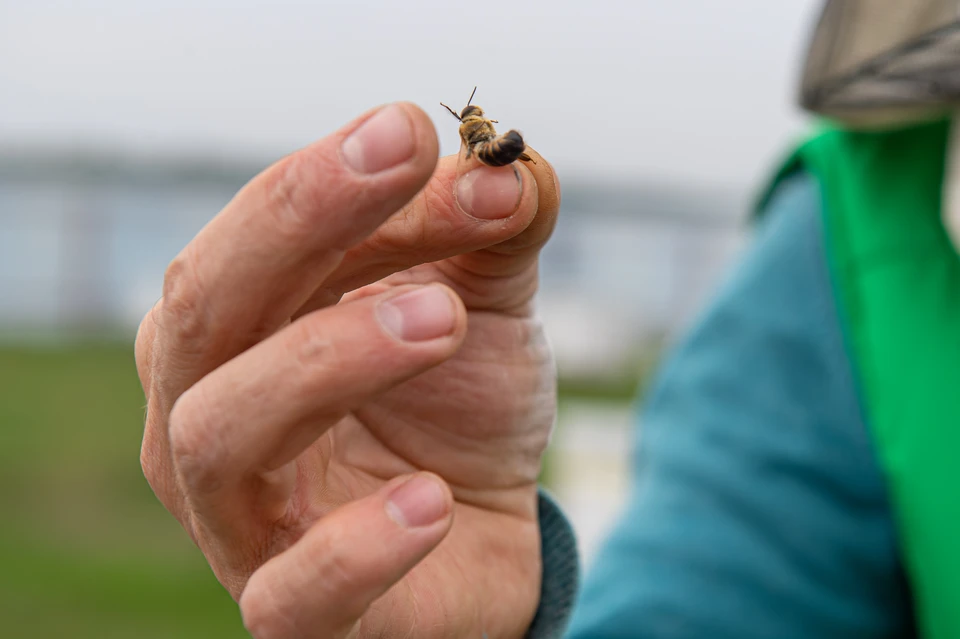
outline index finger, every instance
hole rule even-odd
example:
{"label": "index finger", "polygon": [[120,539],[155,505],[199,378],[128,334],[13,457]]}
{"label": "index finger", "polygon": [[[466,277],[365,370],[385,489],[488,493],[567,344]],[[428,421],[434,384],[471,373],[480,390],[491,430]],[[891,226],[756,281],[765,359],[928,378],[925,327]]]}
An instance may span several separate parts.
{"label": "index finger", "polygon": [[337,132],[276,163],[247,184],[171,263],[165,277],[162,304],[156,316],[163,348],[166,396],[169,402],[211,370],[279,328],[325,276],[338,266],[346,249],[363,239],[422,188],[434,169],[438,156],[436,133],[427,115],[415,105],[397,102],[366,114]]}

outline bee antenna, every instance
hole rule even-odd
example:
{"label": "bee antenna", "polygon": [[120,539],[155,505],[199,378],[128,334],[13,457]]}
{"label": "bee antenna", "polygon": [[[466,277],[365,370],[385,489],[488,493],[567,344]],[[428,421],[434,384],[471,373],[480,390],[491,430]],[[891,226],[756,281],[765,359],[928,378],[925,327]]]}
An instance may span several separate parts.
{"label": "bee antenna", "polygon": [[477,88],[476,85],[472,93],[471,94],[470,98],[468,101],[467,106],[469,106],[476,92]]}

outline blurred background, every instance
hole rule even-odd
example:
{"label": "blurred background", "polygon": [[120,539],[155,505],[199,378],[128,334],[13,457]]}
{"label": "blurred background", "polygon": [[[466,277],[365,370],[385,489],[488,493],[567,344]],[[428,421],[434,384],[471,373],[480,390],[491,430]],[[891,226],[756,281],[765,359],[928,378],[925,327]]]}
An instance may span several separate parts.
{"label": "blurred background", "polygon": [[0,437],[0,567],[0,616],[14,637],[244,637],[238,613],[188,539],[155,500],[141,475],[138,458],[144,402],[134,368],[132,342],[140,317],[159,297],[164,267],[242,184],[273,160],[326,134],[375,104],[402,99],[420,103],[435,119],[444,155],[458,150],[457,124],[438,102],[461,106],[477,84],[477,102],[505,128],[516,128],[554,164],[562,180],[564,200],[559,227],[544,254],[540,308],[557,353],[561,376],[561,408],[543,479],[571,515],[588,566],[627,489],[630,450],[638,433],[636,408],[666,344],[693,319],[749,237],[745,220],[751,195],[805,124],[793,104],[798,66],[819,2],[812,0],[715,0],[604,2],[490,0],[480,8],[439,2],[239,0],[98,1],[0,0]]}

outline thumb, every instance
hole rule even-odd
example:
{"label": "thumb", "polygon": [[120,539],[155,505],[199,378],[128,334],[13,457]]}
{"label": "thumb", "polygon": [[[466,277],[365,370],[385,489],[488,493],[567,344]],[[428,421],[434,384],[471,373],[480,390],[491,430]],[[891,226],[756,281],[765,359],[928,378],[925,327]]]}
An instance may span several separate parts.
{"label": "thumb", "polygon": [[[538,283],[537,265],[540,252],[550,237],[557,223],[560,206],[560,185],[553,167],[536,151],[527,145],[525,150],[532,162],[517,161],[512,165],[523,177],[524,186],[532,181],[536,184],[537,210],[524,229],[508,238],[482,249],[457,255],[446,260],[458,268],[443,270],[449,279],[446,283],[458,293],[468,308],[477,310],[508,311],[528,302],[536,290]],[[458,171],[464,170],[458,164]],[[471,158],[470,163],[478,162]]]}
{"label": "thumb", "polygon": [[452,523],[452,494],[441,478],[429,473],[418,473],[391,481],[375,494],[345,505],[322,518],[288,549],[265,563],[250,578],[239,600],[245,626],[255,639],[344,639],[355,636],[361,617],[370,605],[421,561],[447,535]]}

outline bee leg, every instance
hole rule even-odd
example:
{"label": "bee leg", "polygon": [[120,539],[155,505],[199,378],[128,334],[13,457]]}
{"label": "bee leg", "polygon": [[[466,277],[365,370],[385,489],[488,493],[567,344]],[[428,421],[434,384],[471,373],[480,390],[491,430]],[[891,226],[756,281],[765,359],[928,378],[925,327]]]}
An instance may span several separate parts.
{"label": "bee leg", "polygon": [[518,157],[521,161],[527,161],[536,164],[535,160],[533,160],[530,156],[525,153],[521,153]]}
{"label": "bee leg", "polygon": [[472,146],[468,145],[466,145],[466,150],[465,159],[470,159],[473,150]]}
{"label": "bee leg", "polygon": [[440,104],[450,112],[454,117],[458,119],[458,121],[462,121],[462,120],[459,114],[450,107],[445,104],[441,102]]}
{"label": "bee leg", "polygon": [[499,123],[499,121],[498,120],[494,120],[493,119],[489,120],[490,122],[495,123]]}

